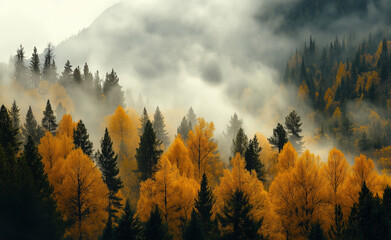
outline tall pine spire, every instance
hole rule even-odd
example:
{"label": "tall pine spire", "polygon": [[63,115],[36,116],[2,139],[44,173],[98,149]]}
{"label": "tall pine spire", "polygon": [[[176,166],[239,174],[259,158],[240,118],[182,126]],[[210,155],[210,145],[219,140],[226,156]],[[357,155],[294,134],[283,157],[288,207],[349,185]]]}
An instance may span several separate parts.
{"label": "tall pine spire", "polygon": [[49,100],[48,99],[47,104],[45,110],[43,113],[44,116],[42,120],[42,125],[45,129],[45,130],[50,132],[53,135],[55,135],[56,129],[57,127],[56,118],[53,111]]}
{"label": "tall pine spire", "polygon": [[166,148],[169,146],[170,142],[167,131],[165,130],[165,126],[166,126],[164,122],[164,118],[159,108],[160,107],[157,107],[154,115],[153,128],[156,134],[156,138],[164,145],[164,148]]}

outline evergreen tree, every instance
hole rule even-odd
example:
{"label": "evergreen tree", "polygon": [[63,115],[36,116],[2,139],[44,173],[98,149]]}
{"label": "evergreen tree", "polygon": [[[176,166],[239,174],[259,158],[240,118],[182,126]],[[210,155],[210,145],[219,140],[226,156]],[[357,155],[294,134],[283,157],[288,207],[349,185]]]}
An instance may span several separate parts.
{"label": "evergreen tree", "polygon": [[22,86],[27,87],[28,87],[27,70],[25,64],[24,66],[25,55],[24,57],[25,51],[24,53],[24,49],[21,44],[20,46],[17,50],[17,52],[15,62],[15,78]]}
{"label": "evergreen tree", "polygon": [[19,148],[20,144],[20,142],[18,142],[17,135],[17,129],[14,128],[12,120],[7,109],[3,104],[0,109],[0,144],[2,147],[4,151],[5,155],[5,160],[7,160],[10,167],[12,167],[15,163],[15,158]]}
{"label": "evergreen tree", "polygon": [[112,217],[110,213],[109,214],[108,219],[107,219],[105,227],[103,230],[102,234],[99,239],[100,240],[114,240],[113,226]]}
{"label": "evergreen tree", "polygon": [[238,132],[241,127],[242,129],[243,123],[242,119],[239,119],[236,113],[234,113],[234,114],[231,118],[227,127],[227,132],[226,136],[230,139],[234,138]]}
{"label": "evergreen tree", "polygon": [[342,240],[344,236],[345,228],[343,217],[343,213],[342,210],[341,205],[337,204],[335,205],[334,214],[334,222],[331,226],[330,228],[329,235],[330,239],[341,240]]}
{"label": "evergreen tree", "polygon": [[309,233],[308,238],[310,240],[326,240],[326,238],[324,234],[324,232],[322,228],[320,223],[318,222],[311,224],[311,229]]}
{"label": "evergreen tree", "polygon": [[364,152],[369,150],[370,149],[372,144],[371,145],[371,141],[368,138],[366,133],[364,132],[359,140],[358,144],[360,151]]}
{"label": "evergreen tree", "polygon": [[256,135],[254,135],[253,139],[250,139],[249,144],[245,152],[244,156],[246,163],[246,169],[251,172],[253,170],[255,170],[257,174],[258,179],[262,181],[265,181],[265,175],[266,173],[264,168],[264,164],[261,162],[260,157],[260,153],[262,149],[259,143]]}
{"label": "evergreen tree", "polygon": [[75,148],[81,148],[84,153],[90,157],[92,157],[93,151],[93,144],[89,139],[89,135],[87,132],[87,130],[82,120],[80,120],[74,130],[73,135],[74,140]]}
{"label": "evergreen tree", "polygon": [[225,205],[223,210],[223,214],[218,216],[223,227],[229,226],[229,230],[224,234],[223,239],[241,240],[260,239],[265,239],[263,235],[259,235],[258,232],[262,225],[263,219],[259,221],[252,219],[250,213],[252,206],[249,202],[249,197],[239,190],[236,190],[232,195]]}
{"label": "evergreen tree", "polygon": [[37,52],[37,48],[35,47],[34,47],[30,63],[30,80],[31,88],[35,88],[39,86],[40,78],[40,63],[39,56]]}
{"label": "evergreen tree", "polygon": [[180,134],[184,142],[186,143],[187,141],[189,131],[193,130],[192,129],[192,127],[191,122],[188,121],[185,116],[184,116],[178,128],[177,129],[177,134]]}
{"label": "evergreen tree", "polygon": [[202,231],[207,237],[211,239],[212,237],[216,235],[217,229],[217,223],[212,221],[212,209],[215,202],[213,195],[212,189],[209,187],[207,178],[205,172],[202,177],[200,190],[198,191],[198,195],[195,201],[194,209],[197,219],[193,219],[192,215],[192,221],[198,221],[201,223],[201,227]]}
{"label": "evergreen tree", "polygon": [[190,122],[192,127],[194,127],[197,123],[197,118],[195,113],[192,107],[190,107],[186,116],[187,120]]}
{"label": "evergreen tree", "polygon": [[278,123],[276,128],[274,129],[273,130],[273,134],[268,140],[271,145],[278,149],[279,153],[281,151],[284,145],[288,142],[287,135],[287,134],[283,126],[279,123]]}
{"label": "evergreen tree", "polygon": [[207,238],[203,228],[204,227],[201,223],[197,214],[193,208],[193,210],[191,214],[191,218],[189,223],[187,223],[185,227],[182,236],[183,234],[183,240],[205,240],[209,239]]}
{"label": "evergreen tree", "polygon": [[136,212],[131,206],[129,200],[127,200],[125,205],[124,212],[118,222],[118,225],[115,230],[114,237],[115,240],[137,240],[141,239],[142,229],[142,225],[140,220],[136,214]]}
{"label": "evergreen tree", "polygon": [[18,106],[17,107],[16,102],[15,99],[10,110],[10,114],[12,121],[14,130],[15,128],[17,132],[17,138],[20,143],[22,140],[21,132],[20,121],[20,110]]}
{"label": "evergreen tree", "polygon": [[56,71],[56,67],[54,59],[54,51],[52,45],[51,46],[50,42],[45,50],[45,58],[43,67],[42,72],[42,79],[50,82],[53,83],[56,81],[56,75],[57,75]]}
{"label": "evergreen tree", "polygon": [[107,128],[106,127],[104,136],[101,141],[101,152],[98,152],[97,157],[97,163],[102,173],[103,180],[107,186],[109,192],[108,201],[109,199],[108,209],[109,217],[108,221],[112,221],[111,217],[112,218],[117,219],[116,214],[121,207],[122,206],[121,202],[121,198],[117,196],[118,191],[123,187],[122,181],[118,175],[119,173],[119,169],[117,165],[117,157],[113,149],[113,143],[109,135]]}
{"label": "evergreen tree", "polygon": [[159,149],[161,144],[156,138],[156,136],[152,126],[152,123],[148,120],[145,126],[144,132],[141,136],[139,146],[136,150],[136,158],[139,172],[141,173],[140,180],[144,181],[151,177],[156,170],[156,166],[161,155],[163,151]]}
{"label": "evergreen tree", "polygon": [[160,107],[157,107],[154,115],[153,128],[156,134],[156,138],[163,144],[165,149],[169,146],[170,142],[167,131],[165,130],[165,126],[166,126],[164,122],[164,118],[159,108]]}
{"label": "evergreen tree", "polygon": [[73,79],[76,84],[81,84],[82,82],[82,77],[80,69],[80,67],[78,66],[74,69],[73,74]]}
{"label": "evergreen tree", "polygon": [[111,72],[106,74],[106,76],[105,80],[103,84],[103,92],[106,97],[106,105],[112,110],[116,109],[119,105],[124,106],[125,106],[125,99],[123,91],[122,92],[121,87],[119,84],[119,79],[115,71],[114,72],[113,68]]}
{"label": "evergreen tree", "polygon": [[138,130],[140,137],[144,132],[146,123],[149,121],[149,118],[146,108],[144,107],[142,116],[140,118],[140,128]]}
{"label": "evergreen tree", "polygon": [[86,62],[83,68],[83,82],[86,88],[88,89],[92,89],[93,87],[93,76],[89,69],[89,67],[87,63]]}
{"label": "evergreen tree", "polygon": [[55,135],[56,129],[57,128],[56,117],[55,117],[49,100],[48,99],[47,104],[45,110],[43,113],[42,125],[45,130],[50,132],[53,135]]}
{"label": "evergreen tree", "polygon": [[295,110],[293,110],[285,119],[285,127],[289,136],[289,140],[292,144],[296,151],[301,152],[303,147],[303,143],[302,140],[303,136],[300,135],[302,131],[301,127],[302,125],[300,116],[297,114]]}
{"label": "evergreen tree", "polygon": [[65,108],[63,106],[61,102],[57,105],[56,111],[56,115],[59,119],[63,119],[62,118],[67,112]]}
{"label": "evergreen tree", "polygon": [[69,86],[71,83],[73,78],[73,74],[72,65],[71,65],[69,60],[67,60],[64,66],[64,69],[61,75],[60,79],[60,83],[64,86]]}
{"label": "evergreen tree", "polygon": [[232,141],[232,157],[235,157],[236,153],[240,153],[241,156],[244,156],[246,150],[248,145],[248,139],[245,133],[244,132],[243,128],[239,128],[239,129],[235,137]]}
{"label": "evergreen tree", "polygon": [[33,139],[37,144],[40,142],[40,138],[44,136],[44,132],[42,128],[38,125],[37,121],[36,121],[32,111],[31,107],[30,105],[26,115],[26,119],[24,125],[22,129],[22,133],[25,140],[27,140],[28,136],[31,136]]}
{"label": "evergreen tree", "polygon": [[103,92],[101,82],[102,81],[99,75],[99,71],[97,71],[94,75],[94,87],[96,96],[99,100],[101,97]]}
{"label": "evergreen tree", "polygon": [[163,222],[160,211],[156,205],[151,212],[150,217],[146,223],[145,223],[143,231],[143,236],[145,240],[173,240],[173,235],[169,234],[167,224]]}
{"label": "evergreen tree", "polygon": [[[386,221],[387,227],[390,228],[391,226],[391,188],[388,184],[384,190],[383,195],[383,200],[382,205],[384,214]],[[391,234],[391,230],[390,232],[389,234]],[[388,236],[391,237],[390,235]]]}

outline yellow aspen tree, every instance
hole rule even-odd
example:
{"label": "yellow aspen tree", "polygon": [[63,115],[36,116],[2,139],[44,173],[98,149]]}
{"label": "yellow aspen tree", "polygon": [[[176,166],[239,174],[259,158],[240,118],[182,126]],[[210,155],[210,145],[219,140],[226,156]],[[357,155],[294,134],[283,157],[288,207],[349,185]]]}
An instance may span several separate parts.
{"label": "yellow aspen tree", "polygon": [[264,164],[266,173],[266,179],[265,188],[267,189],[270,183],[277,173],[278,159],[279,154],[278,153],[275,149],[273,149],[266,137],[262,134],[260,133],[256,133],[256,135],[262,148],[262,150],[260,153],[260,159],[263,164]]}
{"label": "yellow aspen tree", "polygon": [[277,166],[278,172],[281,172],[286,171],[293,167],[295,163],[298,158],[298,155],[295,149],[290,142],[289,142],[285,144],[282,150],[278,156],[278,162]]}
{"label": "yellow aspen tree", "polygon": [[213,210],[215,216],[222,213],[224,208],[225,203],[237,189],[249,196],[249,202],[253,207],[250,213],[254,219],[258,220],[264,218],[262,227],[259,232],[265,235],[274,236],[279,232],[278,218],[271,209],[271,205],[268,194],[264,189],[262,182],[258,179],[255,171],[250,172],[245,169],[245,161],[238,152],[235,157],[231,160],[232,166],[232,170],[225,169],[223,175],[220,180],[220,185],[216,186],[214,192],[216,200]]}
{"label": "yellow aspen tree", "polygon": [[63,176],[62,183],[54,186],[54,194],[59,208],[65,220],[70,222],[71,226],[66,229],[65,235],[75,239],[98,239],[105,225],[105,221],[107,218],[106,206],[107,208],[107,196],[108,192],[106,186],[103,181],[99,170],[88,156],[83,153],[81,149],[77,149],[72,151],[62,163],[56,163],[62,165],[58,173]]}
{"label": "yellow aspen tree", "polygon": [[39,154],[42,156],[42,161],[44,165],[44,168],[45,172],[49,174],[51,169],[52,169],[56,160],[60,157],[59,150],[59,145],[57,144],[58,140],[49,132],[46,132],[44,136],[44,137],[41,138],[40,143],[38,147]]}
{"label": "yellow aspen tree", "polygon": [[193,208],[195,199],[200,185],[194,180],[181,175],[176,165],[172,164],[164,155],[159,161],[158,165],[158,169],[153,178],[150,178],[140,184],[140,197],[137,204],[137,211],[142,221],[147,220],[153,207],[157,205],[162,213],[163,218],[168,224],[170,232],[174,233],[176,239],[180,239],[181,233],[180,228],[181,222],[189,220],[191,216],[191,212]]}
{"label": "yellow aspen tree", "polygon": [[209,123],[205,122],[204,118],[198,118],[198,124],[194,126],[194,131],[190,131],[188,135],[188,139],[187,144],[192,162],[193,162],[195,170],[194,171],[196,181],[200,181],[203,174],[205,173],[212,184],[217,181],[221,173],[222,167],[222,163],[219,159],[218,148],[217,144],[213,138],[214,126],[213,122]]}
{"label": "yellow aspen tree", "polygon": [[73,123],[72,116],[69,114],[65,114],[62,118],[58,125],[57,131],[57,135],[59,135],[63,134],[71,138],[73,138],[73,131],[77,124],[74,121]]}
{"label": "yellow aspen tree", "polygon": [[[115,151],[118,153],[119,160],[120,162],[126,159],[132,159],[134,156],[136,147],[138,146],[139,136],[137,131],[137,127],[136,123],[139,121],[137,117],[132,119],[130,115],[126,113],[124,109],[120,106],[118,106],[114,113],[108,117],[108,122],[107,127],[113,142]],[[128,111],[132,111],[129,108]]]}
{"label": "yellow aspen tree", "polygon": [[182,139],[180,134],[176,137],[171,145],[163,155],[164,156],[170,161],[172,165],[176,165],[181,175],[186,176],[189,178],[193,178],[194,176],[194,166],[189,156],[189,152]]}
{"label": "yellow aspen tree", "polygon": [[311,224],[317,221],[321,221],[325,199],[324,180],[320,167],[319,158],[312,154],[307,149],[298,159],[290,170],[278,174],[270,186],[270,193],[272,197],[276,212],[280,217],[280,219],[286,239],[290,239],[304,237],[309,233]]}
{"label": "yellow aspen tree", "polygon": [[347,178],[343,187],[343,191],[345,195],[345,203],[348,207],[348,208],[352,207],[354,203],[358,202],[359,193],[364,182],[365,182],[367,186],[373,193],[381,195],[382,192],[379,175],[374,167],[373,161],[369,158],[362,154],[356,157],[352,170],[351,174]]}

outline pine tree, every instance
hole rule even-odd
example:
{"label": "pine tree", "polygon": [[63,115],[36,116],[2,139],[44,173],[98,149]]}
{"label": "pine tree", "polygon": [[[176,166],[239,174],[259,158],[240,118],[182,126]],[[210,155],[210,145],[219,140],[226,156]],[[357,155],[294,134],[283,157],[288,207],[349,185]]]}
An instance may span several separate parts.
{"label": "pine tree", "polygon": [[146,108],[144,107],[142,116],[140,118],[140,128],[138,130],[140,137],[144,132],[145,126],[146,124],[149,120],[149,118]]}
{"label": "pine tree", "polygon": [[45,58],[43,67],[42,72],[42,79],[50,82],[53,83],[56,81],[56,77],[57,73],[56,72],[56,68],[54,58],[54,51],[52,45],[51,46],[50,42],[45,50]]}
{"label": "pine tree", "polygon": [[260,153],[262,149],[259,143],[256,135],[254,135],[253,139],[250,139],[249,144],[245,152],[244,156],[246,163],[246,169],[251,172],[253,170],[255,170],[257,174],[258,179],[262,181],[265,181],[265,175],[266,173],[264,168],[264,164],[261,162],[260,157]]}
{"label": "pine tree", "polygon": [[89,69],[89,67],[87,63],[86,62],[83,68],[83,82],[86,88],[88,89],[92,89],[93,87],[93,76]]}
{"label": "pine tree", "polygon": [[50,132],[53,135],[55,135],[56,129],[57,128],[56,117],[55,117],[49,100],[48,99],[47,104],[45,110],[43,113],[44,116],[42,120],[42,126],[45,130]]}
{"label": "pine tree", "polygon": [[177,129],[177,134],[180,134],[184,142],[186,143],[187,141],[189,131],[193,130],[192,129],[192,127],[191,122],[188,121],[185,116],[184,116],[178,128]]}
{"label": "pine tree", "polygon": [[239,129],[235,137],[232,141],[232,157],[235,157],[236,153],[240,153],[241,156],[245,156],[244,155],[248,145],[248,138],[246,134],[244,132],[243,128],[239,128]]}
{"label": "pine tree", "polygon": [[20,119],[20,110],[18,106],[17,107],[16,102],[15,99],[10,110],[10,114],[13,124],[13,128],[17,130],[17,138],[20,143],[22,140],[21,132]]}
{"label": "pine tree", "polygon": [[342,210],[341,205],[337,204],[335,205],[334,214],[334,223],[330,228],[329,235],[330,239],[341,240],[342,240],[344,235],[345,229],[344,221],[343,218],[343,214]]}
{"label": "pine tree", "polygon": [[371,142],[368,138],[366,133],[364,131],[360,139],[359,140],[358,144],[360,151],[364,152],[369,150],[371,147]]}
{"label": "pine tree", "polygon": [[203,228],[206,227],[202,225],[197,214],[193,208],[193,210],[191,214],[191,218],[189,223],[187,223],[185,227],[182,236],[183,234],[183,240],[205,240],[209,238],[207,238]]}
{"label": "pine tree", "polygon": [[123,187],[122,181],[118,175],[119,173],[119,169],[117,165],[117,157],[113,149],[113,143],[109,135],[107,128],[106,127],[104,136],[101,141],[101,152],[98,152],[97,157],[97,163],[102,173],[103,180],[107,186],[109,193],[108,199],[109,201],[108,208],[107,210],[109,214],[109,219],[111,222],[111,218],[117,219],[116,214],[121,207],[122,206],[121,202],[121,198],[117,196],[118,191]]}
{"label": "pine tree", "polygon": [[[207,178],[205,172],[202,177],[200,190],[198,191],[198,195],[195,201],[195,205],[194,205],[196,216],[197,214],[197,221],[201,222],[201,227],[203,232],[205,235],[210,237],[216,234],[217,226],[216,222],[213,222],[211,218],[212,218],[212,209],[215,202],[213,195],[212,189],[209,187]],[[193,215],[192,217],[192,222],[193,220]],[[211,232],[214,231],[216,232]]]}
{"label": "pine tree", "polygon": [[187,120],[190,122],[192,127],[194,127],[197,123],[197,118],[195,113],[192,107],[190,107],[186,116]]}
{"label": "pine tree", "polygon": [[173,240],[173,235],[169,234],[167,224],[163,222],[160,211],[156,205],[151,212],[150,217],[146,223],[145,223],[143,231],[143,235],[145,240]]}
{"label": "pine tree", "polygon": [[30,105],[26,115],[26,119],[24,125],[22,129],[22,133],[25,140],[27,140],[28,136],[31,136],[33,139],[37,144],[40,142],[40,138],[43,137],[44,133],[43,129],[38,125],[37,121],[36,121],[32,111],[31,107]]}
{"label": "pine tree", "polygon": [[125,205],[124,212],[118,222],[118,226],[115,228],[114,239],[117,240],[138,240],[141,238],[142,230],[142,226],[141,222],[139,218],[136,214],[136,212],[131,206],[129,200],[127,200]]}
{"label": "pine tree", "polygon": [[236,190],[231,197],[226,203],[224,207],[222,215],[218,216],[221,223],[223,227],[229,226],[229,230],[224,234],[223,239],[247,240],[254,239],[265,239],[263,235],[259,235],[258,232],[262,225],[263,219],[256,221],[250,216],[250,212],[253,206],[249,202],[249,197],[239,190]]}
{"label": "pine tree", "polygon": [[124,107],[125,105],[125,99],[123,91],[122,92],[121,87],[119,84],[119,78],[113,68],[110,73],[106,73],[106,77],[104,82],[103,85],[103,92],[106,97],[106,104],[110,110],[110,111],[115,109],[120,105]]}
{"label": "pine tree", "polygon": [[108,219],[107,219],[105,227],[103,230],[102,234],[99,239],[100,240],[113,240],[114,238],[113,230],[113,226],[112,217],[110,213],[109,214]]}
{"label": "pine tree", "polygon": [[82,120],[80,120],[74,130],[73,136],[74,140],[75,148],[81,148],[84,153],[90,157],[92,157],[93,151],[93,144],[89,139],[89,135],[87,132],[87,130]]}
{"label": "pine tree", "polygon": [[73,74],[72,65],[71,65],[69,60],[67,60],[64,66],[64,69],[61,75],[60,79],[60,83],[64,86],[69,86],[71,83],[73,78]]}
{"label": "pine tree", "polygon": [[82,82],[82,77],[80,69],[80,67],[78,66],[74,69],[73,74],[73,79],[76,84],[81,84]]}
{"label": "pine tree", "polygon": [[311,225],[311,227],[310,234],[309,232],[308,239],[311,240],[326,240],[326,237],[324,236],[324,232],[319,222],[317,222]]}
{"label": "pine tree", "polygon": [[279,123],[278,123],[276,128],[274,129],[273,130],[273,134],[268,140],[271,145],[278,149],[279,153],[280,152],[285,144],[286,143],[288,142],[287,135],[287,134],[283,126]]}
{"label": "pine tree", "polygon": [[57,105],[56,111],[56,115],[59,119],[63,119],[62,118],[67,112],[65,108],[63,106],[61,102]]}
{"label": "pine tree", "polygon": [[303,143],[302,140],[303,136],[300,135],[302,131],[301,127],[302,125],[300,116],[297,114],[295,110],[293,110],[285,119],[285,127],[289,136],[289,141],[290,141],[297,152],[301,152],[303,147]]}
{"label": "pine tree", "polygon": [[17,129],[14,128],[12,120],[7,109],[4,105],[2,105],[0,111],[0,146],[2,146],[6,157],[6,159],[10,165],[8,166],[12,166],[16,163],[13,161],[15,161],[14,157],[15,157],[20,145],[17,138]]}
{"label": "pine tree", "polygon": [[20,45],[20,46],[17,50],[17,52],[15,62],[15,78],[22,86],[27,87],[28,87],[27,70],[26,66],[24,64],[25,57],[24,54],[25,54],[24,49],[22,45]]}
{"label": "pine tree", "polygon": [[35,88],[39,86],[40,78],[40,63],[39,56],[37,52],[37,48],[35,47],[34,47],[30,63],[30,74],[31,88]]}
{"label": "pine tree", "polygon": [[139,146],[136,150],[136,158],[139,171],[141,173],[140,180],[144,181],[151,177],[156,170],[156,166],[159,159],[163,151],[159,150],[160,142],[156,138],[156,136],[152,126],[152,123],[148,120],[145,126],[144,132],[141,136]]}
{"label": "pine tree", "polygon": [[94,75],[94,80],[93,78],[95,93],[97,98],[100,99],[102,95],[103,92],[101,82],[102,81],[99,75],[99,71],[97,71]]}
{"label": "pine tree", "polygon": [[166,126],[164,122],[164,118],[159,108],[160,107],[157,107],[154,115],[153,128],[156,134],[156,138],[162,143],[165,149],[169,146],[170,142],[167,131],[165,130],[165,126]]}
{"label": "pine tree", "polygon": [[242,129],[243,123],[242,119],[239,119],[236,113],[234,113],[234,114],[231,118],[227,127],[227,134],[226,134],[229,139],[231,139],[235,137],[238,132],[241,127]]}

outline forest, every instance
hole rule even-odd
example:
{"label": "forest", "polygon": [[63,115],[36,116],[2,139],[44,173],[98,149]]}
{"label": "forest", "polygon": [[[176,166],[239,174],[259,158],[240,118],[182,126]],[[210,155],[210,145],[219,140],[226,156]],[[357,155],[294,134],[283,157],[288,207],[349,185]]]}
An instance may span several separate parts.
{"label": "forest", "polygon": [[[175,135],[168,133],[163,109],[156,107],[152,116],[140,101],[136,105],[129,92],[124,93],[114,68],[101,79],[98,70],[93,74],[86,62],[83,68],[73,67],[69,60],[58,75],[53,46],[49,44],[44,51],[42,64],[38,51],[34,47],[32,57],[27,62],[23,46],[19,47],[11,63],[13,69],[10,82],[1,81],[0,144],[0,239],[207,239],[391,239],[391,158],[390,88],[391,72],[391,41],[369,35],[368,39],[357,44],[353,37],[338,39],[323,47],[318,47],[312,38],[288,60],[282,85],[297,87],[297,108],[276,122],[271,136],[264,136],[260,131],[246,135],[244,121],[234,112],[221,138],[216,138],[214,123],[197,114],[192,106],[182,118]],[[312,145],[327,145],[330,140],[335,147],[329,147],[327,157],[322,159],[308,148]],[[317,131],[304,137],[303,126],[308,119],[318,124]],[[303,105],[311,107],[306,113],[301,110]]]}

